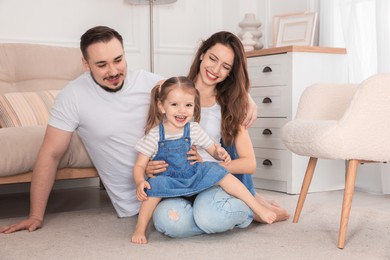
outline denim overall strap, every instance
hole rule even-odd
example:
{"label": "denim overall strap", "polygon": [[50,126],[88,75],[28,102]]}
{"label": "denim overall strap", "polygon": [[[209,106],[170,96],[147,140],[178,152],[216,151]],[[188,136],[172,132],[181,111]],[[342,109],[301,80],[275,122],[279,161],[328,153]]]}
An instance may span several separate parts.
{"label": "denim overall strap", "polygon": [[184,128],[184,130],[183,137],[185,138],[189,138],[190,136],[190,124],[191,123],[187,122]]}
{"label": "denim overall strap", "polygon": [[159,141],[161,141],[165,140],[165,133],[163,124],[162,121],[159,125]]}

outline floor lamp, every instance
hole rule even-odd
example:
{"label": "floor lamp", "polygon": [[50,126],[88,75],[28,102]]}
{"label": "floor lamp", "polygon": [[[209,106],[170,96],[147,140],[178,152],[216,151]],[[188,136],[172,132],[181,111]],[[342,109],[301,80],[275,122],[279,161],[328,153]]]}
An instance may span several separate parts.
{"label": "floor lamp", "polygon": [[149,42],[150,51],[149,49],[150,55],[150,71],[154,73],[154,35],[153,30],[154,26],[153,21],[153,6],[156,5],[168,4],[176,2],[178,0],[125,0],[126,3],[134,5],[149,5],[149,30],[150,44]]}

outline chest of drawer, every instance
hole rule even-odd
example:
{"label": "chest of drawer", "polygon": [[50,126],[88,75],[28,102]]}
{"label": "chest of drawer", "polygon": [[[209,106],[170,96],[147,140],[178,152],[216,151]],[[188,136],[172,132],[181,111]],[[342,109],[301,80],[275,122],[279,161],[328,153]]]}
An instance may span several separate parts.
{"label": "chest of drawer", "polygon": [[257,164],[256,172],[253,178],[258,178],[270,180],[283,181],[287,181],[287,175],[289,171],[288,166],[289,165],[288,161],[291,157],[291,153],[287,150],[267,149],[254,148],[256,156],[256,160]]}
{"label": "chest of drawer", "polygon": [[251,95],[258,108],[258,117],[288,117],[288,109],[290,102],[289,96],[290,96],[287,86],[280,86],[278,87],[251,87],[250,92]]}
{"label": "chest of drawer", "polygon": [[260,148],[286,149],[282,141],[281,136],[281,130],[282,126],[288,122],[287,118],[258,118],[254,123],[248,130],[250,136],[252,141],[253,147]]}
{"label": "chest of drawer", "polygon": [[283,85],[287,84],[288,80],[287,76],[288,64],[287,54],[281,54],[279,55],[272,55],[252,58],[248,59],[248,72],[250,76],[252,86],[270,86]]}

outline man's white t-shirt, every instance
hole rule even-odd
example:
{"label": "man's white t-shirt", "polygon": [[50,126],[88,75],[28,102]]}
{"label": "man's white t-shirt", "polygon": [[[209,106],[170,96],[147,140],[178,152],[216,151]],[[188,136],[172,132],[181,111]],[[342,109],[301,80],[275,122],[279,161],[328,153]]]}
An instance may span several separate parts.
{"label": "man's white t-shirt", "polygon": [[89,72],[85,73],[65,87],[58,95],[52,109],[49,125],[62,130],[72,132],[76,130],[81,138],[91,159],[99,174],[115,209],[119,217],[131,216],[138,213],[140,204],[135,195],[136,186],[133,180],[133,167],[138,153],[134,148],[137,142],[144,134],[145,123],[150,101],[150,91],[162,77],[145,71],[128,71],[124,86],[120,91],[112,93],[104,90],[93,80]]}

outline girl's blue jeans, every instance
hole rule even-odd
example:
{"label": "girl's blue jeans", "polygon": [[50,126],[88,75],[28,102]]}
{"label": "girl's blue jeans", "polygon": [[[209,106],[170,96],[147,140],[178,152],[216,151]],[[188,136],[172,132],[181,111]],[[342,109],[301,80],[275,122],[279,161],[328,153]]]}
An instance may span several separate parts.
{"label": "girl's blue jeans", "polygon": [[228,194],[224,191],[218,185],[202,192],[196,196],[194,202],[181,198],[171,198],[162,200],[154,211],[153,218],[155,228],[160,232],[170,237],[179,238],[189,237],[206,233],[215,233],[227,231],[235,227],[244,228],[248,226],[253,221],[253,213],[249,207],[242,201]]}

